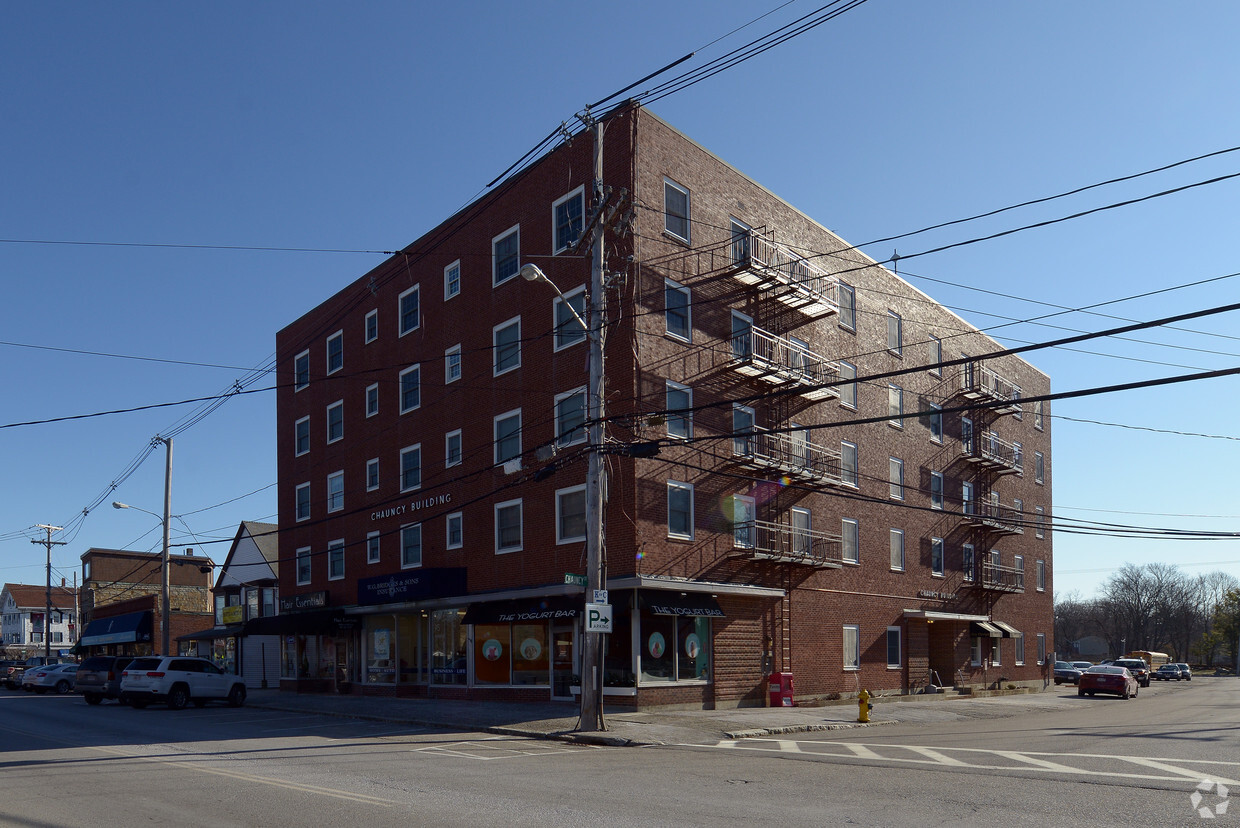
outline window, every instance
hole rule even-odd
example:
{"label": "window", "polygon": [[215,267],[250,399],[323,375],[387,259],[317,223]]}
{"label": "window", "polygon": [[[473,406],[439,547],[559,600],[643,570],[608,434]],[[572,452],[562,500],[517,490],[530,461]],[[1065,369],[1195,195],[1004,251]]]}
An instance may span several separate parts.
{"label": "window", "polygon": [[750,261],[752,228],[733,217],[730,224],[730,233],[731,243],[730,254],[732,265],[747,265]]}
{"label": "window", "polygon": [[501,503],[495,505],[495,532],[496,554],[515,552],[522,550],[522,501],[518,499]]}
{"label": "window", "polygon": [[400,469],[401,491],[406,492],[418,489],[421,485],[421,452],[420,443],[400,450]]}
{"label": "window", "polygon": [[310,362],[309,351],[303,351],[295,357],[294,364],[294,382],[295,390],[299,391],[308,386],[309,382],[309,368]]}
{"label": "window", "polygon": [[734,546],[738,548],[753,548],[756,540],[755,535],[756,503],[754,498],[735,494],[731,499],[732,503],[732,517],[734,540]]}
{"label": "window", "polygon": [[1023,510],[1023,500],[1018,498],[1013,498],[1013,517],[1015,525],[1023,530],[1024,522],[1025,522]]}
{"label": "window", "polygon": [[668,514],[668,533],[669,537],[681,539],[692,539],[694,535],[693,504],[693,485],[669,480],[667,484]]}
{"label": "window", "polygon": [[748,457],[752,455],[754,438],[752,433],[754,429],[754,409],[738,404],[733,404],[733,451],[735,456],[742,457]]}
{"label": "window", "polygon": [[296,550],[296,563],[297,585],[305,585],[310,583],[312,575],[311,564],[311,551],[310,547],[303,547]]}
{"label": "window", "polygon": [[1024,586],[1024,557],[1021,555],[1015,555],[1013,567],[1016,571],[1016,584],[1017,588],[1023,590]]}
{"label": "window", "polygon": [[1037,560],[1035,568],[1036,574],[1036,590],[1040,592],[1044,592],[1046,588],[1046,568],[1044,560]]}
{"label": "window", "polygon": [[857,409],[857,385],[856,381],[857,369],[855,365],[846,361],[841,361],[839,365],[840,379],[844,382],[838,387],[840,403],[846,408]]}
{"label": "window", "polygon": [[897,571],[904,571],[905,567],[905,539],[903,530],[897,529],[891,529],[889,533],[890,547],[890,569]]}
{"label": "window", "polygon": [[493,374],[497,376],[519,367],[521,360],[521,347],[520,338],[521,334],[520,317],[515,317],[493,328],[493,349],[494,359]]}
{"label": "window", "polygon": [[445,384],[451,383],[460,379],[462,375],[462,366],[461,345],[458,344],[445,351]]}
{"label": "window", "polygon": [[493,286],[498,286],[516,276],[519,271],[520,239],[519,224],[493,239]]}
{"label": "window", "polygon": [[377,414],[379,410],[379,388],[378,384],[372,384],[366,388],[366,416],[371,417]]}
{"label": "window", "polygon": [[856,519],[848,518],[841,518],[841,548],[842,560],[847,563],[859,564],[859,523]]}
{"label": "window", "polygon": [[902,460],[894,457],[889,457],[889,496],[893,499],[904,500],[904,465]]}
{"label": "window", "polygon": [[445,438],[445,469],[459,464],[463,461],[462,451],[462,431],[457,429],[446,433]]}
{"label": "window", "polygon": [[582,341],[586,340],[586,329],[584,325],[586,293],[583,287],[554,299],[555,337],[554,351],[558,351]]}
{"label": "window", "polygon": [[690,290],[680,286],[668,279],[665,284],[665,317],[667,334],[687,342],[691,341]]}
{"label": "window", "polygon": [[732,358],[738,362],[746,362],[751,359],[754,349],[754,340],[752,320],[747,316],[732,310],[731,317],[731,337],[730,342]]}
{"label": "window", "polygon": [[931,538],[930,547],[931,567],[932,575],[942,577],[945,575],[944,551],[944,541],[940,538]]}
{"label": "window", "polygon": [[961,417],[961,443],[963,454],[974,457],[975,453],[972,419],[965,417]]}
{"label": "window", "polygon": [[446,520],[446,549],[458,549],[463,547],[463,512],[457,512],[447,515]]}
{"label": "window", "polygon": [[415,365],[401,371],[399,375],[400,403],[400,413],[403,414],[416,409],[420,407],[420,365]]}
{"label": "window", "polygon": [[586,395],[584,387],[555,396],[555,425],[556,441],[558,446],[566,446],[584,442],[587,436],[584,425],[586,412]]}
{"label": "window", "polygon": [[991,637],[990,641],[991,645],[991,666],[1001,666],[1001,647],[1002,637]]}
{"label": "window", "polygon": [[1042,664],[1046,662],[1046,641],[1044,633],[1039,633],[1036,635],[1037,643],[1037,649],[1038,663]]}
{"label": "window", "polygon": [[941,412],[941,406],[933,403],[930,403],[930,413],[928,417],[928,424],[930,431],[930,435],[932,442],[939,444],[943,444],[943,416]]}
{"label": "window", "polygon": [[300,521],[309,519],[311,515],[311,483],[304,483],[297,486],[295,496],[296,521]]}
{"label": "window", "polygon": [[295,456],[299,456],[307,453],[310,449],[310,418],[307,416],[296,421],[295,426]]}
{"label": "window", "polygon": [[970,515],[974,514],[974,487],[972,482],[962,482],[962,513],[966,515]]}
{"label": "window", "polygon": [[495,417],[493,422],[494,436],[494,462],[498,465],[519,457],[521,453],[521,410],[517,409]]}
{"label": "window", "polygon": [[420,328],[420,285],[414,285],[400,294],[398,299],[399,325],[398,335],[402,336]]}
{"label": "window", "polygon": [[444,272],[444,297],[445,301],[456,296],[460,293],[461,283],[461,274],[460,261],[458,260],[445,267]]}
{"label": "window", "polygon": [[1035,537],[1041,539],[1045,537],[1045,518],[1044,507],[1038,505],[1035,509]]}
{"label": "window", "polygon": [[1023,635],[1013,636],[1015,648],[1015,664],[1019,666],[1024,664],[1025,660],[1024,647],[1024,639]]}
{"label": "window", "polygon": [[335,540],[328,543],[328,576],[329,580],[334,580],[343,579],[345,572],[345,562],[344,557],[345,545],[343,540]]}
{"label": "window", "polygon": [[970,661],[972,666],[980,666],[982,659],[982,652],[983,638],[975,636],[971,640],[971,648]]}
{"label": "window", "polygon": [[843,625],[843,650],[842,655],[844,671],[854,671],[860,668],[860,650],[859,625]]}
{"label": "window", "polygon": [[841,441],[841,481],[843,485],[859,488],[859,471],[858,467],[859,459],[857,445],[846,441]]}
{"label": "window", "polygon": [[366,468],[366,481],[367,491],[373,491],[379,489],[379,460],[375,458],[367,461]]}
{"label": "window", "polygon": [[665,229],[667,233],[685,242],[690,242],[690,195],[689,191],[669,179],[665,179]]}
{"label": "window", "polygon": [[894,311],[889,310],[887,320],[887,349],[892,353],[896,355],[902,355],[902,317]]}
{"label": "window", "polygon": [[328,475],[327,482],[327,511],[330,512],[338,511],[344,508],[344,489],[343,472],[339,471]]}
{"label": "window", "polygon": [[556,544],[580,542],[585,541],[587,536],[586,515],[586,495],[585,486],[575,486],[556,491]]}
{"label": "window", "polygon": [[339,370],[343,367],[343,332],[337,332],[328,338],[327,343],[327,374],[333,373]]}
{"label": "window", "polygon": [[841,281],[839,285],[839,323],[841,327],[855,332],[857,327],[856,322],[856,296],[854,287]]}
{"label": "window", "polygon": [[343,401],[338,401],[328,406],[327,411],[327,443],[333,443],[343,438]]}
{"label": "window", "polygon": [[668,436],[683,439],[692,439],[692,412],[686,410],[692,408],[692,393],[690,387],[670,381],[666,381],[666,419]]}
{"label": "window", "polygon": [[901,628],[897,627],[888,627],[886,636],[887,652],[887,667],[890,669],[897,669],[902,666],[901,655]]}
{"label": "window", "polygon": [[940,472],[931,472],[930,479],[930,502],[931,508],[940,510],[944,508],[944,475]]}
{"label": "window", "polygon": [[897,428],[903,428],[903,391],[901,387],[893,384],[889,384],[888,425]]}
{"label": "window", "polygon": [[1044,484],[1044,455],[1040,452],[1035,452],[1035,483],[1040,484]]}
{"label": "window", "polygon": [[400,531],[401,547],[401,568],[421,567],[422,563],[422,531],[420,523],[403,526]]}
{"label": "window", "polygon": [[809,509],[798,507],[792,507],[790,511],[792,534],[792,553],[803,558],[810,556],[812,549],[812,515]]}
{"label": "window", "polygon": [[580,237],[583,229],[584,211],[584,187],[580,187],[553,203],[553,213],[554,253],[560,253],[573,246]]}
{"label": "window", "polygon": [[1034,421],[1034,427],[1038,430],[1043,430],[1044,426],[1043,417],[1043,406],[1044,404],[1042,400],[1038,400],[1033,403]]}
{"label": "window", "polygon": [[381,533],[377,531],[372,531],[367,534],[367,564],[379,563],[381,558],[380,550],[381,544]]}
{"label": "window", "polygon": [[942,341],[937,337],[929,334],[928,341],[928,359],[930,367],[929,371],[933,376],[942,377]]}
{"label": "window", "polygon": [[1013,464],[1017,474],[1023,476],[1023,449],[1022,444],[1018,441],[1013,441]]}
{"label": "window", "polygon": [[377,308],[366,314],[364,325],[364,342],[368,344],[376,340],[378,336],[378,321],[377,317],[378,313]]}

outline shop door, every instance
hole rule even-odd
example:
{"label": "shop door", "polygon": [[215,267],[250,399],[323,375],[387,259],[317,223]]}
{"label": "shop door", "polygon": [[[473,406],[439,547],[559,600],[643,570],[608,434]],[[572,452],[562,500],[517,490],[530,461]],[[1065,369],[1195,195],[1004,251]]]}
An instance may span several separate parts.
{"label": "shop door", "polygon": [[576,676],[577,668],[576,664],[575,625],[556,625],[552,624],[552,698],[572,699],[571,687],[579,682]]}

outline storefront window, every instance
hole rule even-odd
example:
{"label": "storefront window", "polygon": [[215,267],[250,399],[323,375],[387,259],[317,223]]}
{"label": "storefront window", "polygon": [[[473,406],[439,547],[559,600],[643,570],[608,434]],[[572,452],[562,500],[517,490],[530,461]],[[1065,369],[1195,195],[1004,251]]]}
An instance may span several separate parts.
{"label": "storefront window", "polygon": [[632,610],[631,603],[634,592],[629,592],[624,600],[613,604],[613,634],[604,637],[604,687],[634,687],[636,683],[634,671],[633,650]]}
{"label": "storefront window", "polygon": [[397,616],[397,644],[399,655],[399,670],[398,681],[403,684],[424,684],[428,682],[426,648],[429,627],[425,614]]}
{"label": "storefront window", "polygon": [[640,659],[642,683],[674,681],[705,681],[710,679],[711,641],[711,625],[708,617],[686,615],[678,616],[654,614],[644,607],[640,614],[639,639],[641,643]]}
{"label": "storefront window", "polygon": [[709,645],[710,639],[710,619],[699,617],[685,617],[677,619],[677,677],[681,680],[693,679],[706,680],[710,677]]}
{"label": "storefront window", "polygon": [[642,681],[672,681],[676,680],[674,659],[675,635],[675,617],[655,615],[642,610],[639,637],[641,644],[640,660]]}
{"label": "storefront window", "polygon": [[388,615],[380,615],[365,617],[365,632],[366,684],[393,684],[396,680],[396,658],[395,617]]}
{"label": "storefront window", "polygon": [[282,678],[317,678],[321,677],[320,637],[312,635],[291,635],[282,638]]}
{"label": "storefront window", "polygon": [[467,678],[467,653],[466,628],[461,622],[463,611],[457,610],[439,610],[432,613],[431,619],[432,631],[432,675],[434,684],[465,685]]}
{"label": "storefront window", "polygon": [[474,659],[475,683],[479,685],[488,684],[509,684],[511,653],[509,624],[480,624],[474,626]]}
{"label": "storefront window", "polygon": [[526,685],[549,686],[549,671],[548,624],[544,622],[539,624],[512,624],[512,684],[517,685]]}

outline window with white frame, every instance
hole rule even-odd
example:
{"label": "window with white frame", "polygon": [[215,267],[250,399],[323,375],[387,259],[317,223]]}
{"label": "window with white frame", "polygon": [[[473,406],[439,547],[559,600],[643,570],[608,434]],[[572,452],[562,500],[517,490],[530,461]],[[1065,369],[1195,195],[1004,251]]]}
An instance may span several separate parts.
{"label": "window with white frame", "polygon": [[400,413],[405,414],[420,407],[420,365],[414,365],[401,371],[399,375]]}
{"label": "window with white frame", "polygon": [[298,585],[305,585],[310,583],[312,578],[312,569],[311,565],[312,559],[310,547],[303,547],[296,550],[296,572]]}
{"label": "window with white frame", "polygon": [[859,564],[859,521],[852,518],[841,518],[841,554],[843,562],[848,563]]}
{"label": "window with white frame", "polygon": [[501,554],[521,551],[523,542],[522,523],[522,499],[517,499],[495,504],[495,542],[496,554]]}
{"label": "window with white frame", "polygon": [[445,351],[445,384],[451,383],[460,379],[462,375],[462,354],[461,345],[457,344]]}
{"label": "window with white frame", "polygon": [[309,350],[302,352],[295,357],[294,362],[294,383],[295,391],[299,391],[308,386],[309,382],[310,360]]}
{"label": "window with white frame", "polygon": [[1002,637],[990,637],[990,654],[991,666],[1001,666],[1001,647]]}
{"label": "window with white frame", "polygon": [[961,417],[961,444],[964,454],[972,456],[975,452],[973,428],[973,424],[971,419],[966,417]]}
{"label": "window with white frame", "polygon": [[400,470],[401,492],[412,491],[421,488],[421,447],[420,443],[401,449],[400,454]]}
{"label": "window with white frame", "polygon": [[297,420],[295,424],[295,456],[300,456],[309,452],[310,448],[310,417],[306,416]]}
{"label": "window with white frame", "polygon": [[1013,567],[1016,571],[1016,584],[1017,588],[1023,590],[1024,586],[1024,555],[1015,555]]}
{"label": "window with white frame", "polygon": [[445,301],[456,296],[460,293],[461,285],[461,267],[460,262],[458,259],[444,268],[444,299]]}
{"label": "window with white frame", "polygon": [[519,367],[521,363],[521,321],[519,316],[504,322],[493,328],[493,375],[498,376]]}
{"label": "window with white frame", "polygon": [[893,499],[900,500],[904,500],[904,464],[901,458],[889,457],[889,496]]}
{"label": "window with white frame", "polygon": [[756,528],[754,522],[756,518],[756,500],[752,497],[741,495],[733,495],[731,499],[734,542],[734,547],[747,549],[754,547],[756,539]]}
{"label": "window with white frame", "polygon": [[373,458],[367,461],[366,468],[366,485],[367,491],[374,491],[378,489],[380,485],[379,472],[379,458]]}
{"label": "window with white frame", "polygon": [[1044,633],[1036,633],[1038,664],[1044,664],[1047,659],[1046,639]]}
{"label": "window with white frame", "polygon": [[937,404],[929,403],[930,412],[928,418],[928,425],[932,442],[939,444],[943,444],[943,416],[941,410],[941,406]]}
{"label": "window with white frame", "polygon": [[668,523],[668,534],[670,538],[685,539],[693,539],[694,535],[693,502],[693,484],[668,480],[667,485]]}
{"label": "window with white frame", "polygon": [[521,409],[516,409],[495,417],[493,422],[494,436],[494,462],[498,465],[519,457],[521,453]]}
{"label": "window with white frame", "polygon": [[582,234],[584,222],[584,185],[554,202],[552,210],[554,245],[553,252],[558,254],[574,246]]}
{"label": "window with white frame", "polygon": [[890,568],[895,571],[904,571],[905,567],[905,536],[903,530],[894,528],[889,530],[890,554]]}
{"label": "window with white frame", "polygon": [[345,572],[345,544],[343,540],[334,540],[328,543],[328,580],[338,580],[344,578]]}
{"label": "window with white frame", "polygon": [[792,551],[794,555],[804,558],[809,556],[812,551],[812,515],[810,510],[802,507],[791,507],[790,512],[792,535]]}
{"label": "window with white frame", "polygon": [[691,319],[690,290],[669,280],[665,280],[664,296],[665,300],[665,329],[667,334],[681,340],[691,342]]}
{"label": "window with white frame", "polygon": [[889,310],[887,318],[887,347],[888,351],[896,355],[902,355],[902,319],[900,315],[893,310]]}
{"label": "window with white frame", "polygon": [[587,537],[586,514],[586,486],[580,485],[557,490],[556,495],[556,544],[584,542]]}
{"label": "window with white frame", "polygon": [[493,239],[493,286],[498,286],[515,277],[519,271],[520,247],[520,237],[519,224]]}
{"label": "window with white frame", "polygon": [[420,523],[402,526],[400,532],[401,554],[401,565],[402,569],[422,566],[422,528]]}
{"label": "window with white frame", "polygon": [[930,472],[930,504],[932,509],[942,510],[944,507],[944,478],[943,473],[935,471]]}
{"label": "window with white frame", "polygon": [[374,564],[379,563],[381,559],[381,532],[377,531],[372,531],[367,533],[367,564]]}
{"label": "window with white frame", "polygon": [[339,441],[343,438],[343,401],[336,401],[327,407],[326,415],[327,429],[326,442],[329,444]]}
{"label": "window with white frame", "polygon": [[942,538],[931,538],[930,545],[931,569],[933,576],[942,577],[945,575],[945,563],[944,542]]}
{"label": "window with white frame", "polygon": [[841,481],[843,485],[859,489],[859,457],[857,444],[846,441],[841,441]]}
{"label": "window with white frame", "polygon": [[1023,447],[1020,441],[1013,441],[1013,464],[1017,474],[1023,476]]}
{"label": "window with white frame", "polygon": [[974,514],[974,486],[972,482],[964,481],[962,483],[962,496],[961,494],[962,513],[966,515],[970,515]]}
{"label": "window with white frame", "polygon": [[1021,666],[1025,664],[1024,639],[1023,634],[1021,635],[1013,636],[1013,639],[1015,647],[1015,663],[1017,666]]}
{"label": "window with white frame", "polygon": [[556,396],[554,401],[555,429],[557,446],[567,446],[584,442],[587,437],[584,425],[586,417],[586,389],[582,387]]}
{"label": "window with white frame", "polygon": [[447,432],[445,436],[445,468],[449,468],[461,464],[463,460],[462,433],[461,429],[457,429],[452,431]]}
{"label": "window with white frame", "polygon": [[459,549],[463,547],[463,512],[455,512],[446,516],[446,549]]}
{"label": "window with white frame", "polygon": [[754,438],[753,434],[754,426],[754,409],[750,407],[733,403],[733,435],[732,439],[734,456],[741,457],[750,457],[753,453]]}
{"label": "window with white frame", "polygon": [[365,392],[366,402],[366,415],[368,418],[378,414],[379,408],[379,385],[376,383],[367,387]]}
{"label": "window with white frame", "polygon": [[295,519],[298,521],[309,519],[311,515],[311,483],[304,483],[297,485],[295,493]]}
{"label": "window with white frame", "polygon": [[668,436],[681,439],[692,439],[692,412],[688,410],[692,407],[692,393],[690,387],[668,380],[666,384],[666,395],[665,400],[667,432]]}
{"label": "window with white frame", "polygon": [[975,636],[971,639],[970,662],[972,667],[980,666],[982,661],[983,644],[984,638],[979,636]]}
{"label": "window with white frame", "polygon": [[343,331],[338,331],[327,339],[327,374],[331,374],[340,370],[343,366]]}
{"label": "window with white frame", "polygon": [[403,336],[420,328],[420,285],[414,285],[401,293],[398,298],[398,335]]}
{"label": "window with white frame", "polygon": [[735,218],[731,218],[730,225],[730,260],[733,265],[747,265],[750,261],[752,228]]}
{"label": "window with white frame", "polygon": [[690,220],[690,194],[688,189],[683,187],[670,179],[665,178],[665,229],[667,233],[687,243],[691,241]]}
{"label": "window with white frame", "polygon": [[1044,455],[1040,452],[1035,452],[1035,483],[1040,484],[1044,484],[1044,474],[1045,470],[1044,465]]}
{"label": "window with white frame", "polygon": [[857,328],[857,307],[855,290],[853,286],[841,281],[839,285],[839,325],[847,330],[855,332]]}
{"label": "window with white frame", "polygon": [[848,671],[860,670],[860,640],[859,625],[851,624],[844,624],[843,629],[843,641],[842,654],[843,670]]}
{"label": "window with white frame", "polygon": [[1040,430],[1044,429],[1043,413],[1044,409],[1044,404],[1042,400],[1038,400],[1033,403],[1034,419],[1034,425],[1035,429]]}
{"label": "window with white frame", "polygon": [[933,335],[928,335],[928,357],[930,366],[929,371],[932,375],[942,377],[942,343],[940,338]]}
{"label": "window with white frame", "polygon": [[1045,536],[1045,518],[1044,507],[1038,505],[1035,509],[1035,537],[1042,540]]}
{"label": "window with white frame", "polygon": [[586,329],[583,323],[585,316],[585,288],[581,287],[554,299],[555,339],[554,350],[559,351],[586,339]]}
{"label": "window with white frame", "polygon": [[966,543],[962,545],[962,577],[964,581],[971,582],[975,580],[975,554],[974,545]]}
{"label": "window with white frame", "polygon": [[338,471],[328,475],[327,480],[327,512],[333,512],[344,509],[344,475],[343,471]]}
{"label": "window with white frame", "polygon": [[901,627],[888,626],[886,635],[887,665],[888,669],[897,669],[902,666]]}
{"label": "window with white frame", "polygon": [[888,417],[887,424],[892,427],[897,428],[903,428],[903,415],[904,411],[903,400],[903,390],[899,385],[889,384]]}
{"label": "window with white frame", "polygon": [[855,365],[846,361],[840,361],[839,376],[842,383],[838,388],[840,404],[845,407],[855,410],[858,406],[857,395],[857,369]]}
{"label": "window with white frame", "polygon": [[1046,588],[1046,566],[1044,560],[1037,560],[1035,565],[1036,575],[1036,590],[1039,592],[1044,592]]}
{"label": "window with white frame", "polygon": [[376,340],[378,336],[378,310],[374,309],[367,313],[364,322],[364,342],[368,344]]}

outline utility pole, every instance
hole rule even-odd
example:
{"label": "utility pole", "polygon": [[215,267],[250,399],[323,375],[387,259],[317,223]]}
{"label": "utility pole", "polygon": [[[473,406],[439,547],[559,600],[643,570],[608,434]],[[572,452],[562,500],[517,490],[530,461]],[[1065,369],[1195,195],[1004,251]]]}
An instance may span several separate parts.
{"label": "utility pole", "polygon": [[66,543],[51,540],[54,531],[61,531],[64,527],[40,524],[36,528],[44,529],[47,535],[45,540],[30,539],[32,543],[46,546],[47,553],[47,570],[46,607],[44,619],[44,629],[43,633],[45,646],[45,657],[50,657],[50,621],[52,610],[51,573],[50,555],[52,547],[56,545],[66,545]]}
{"label": "utility pole", "polygon": [[169,593],[171,496],[172,462],[173,442],[172,438],[155,437],[156,441],[163,442],[166,446],[166,458],[165,481],[161,567],[162,572],[161,605],[161,655],[176,655],[170,651],[170,597]]}

